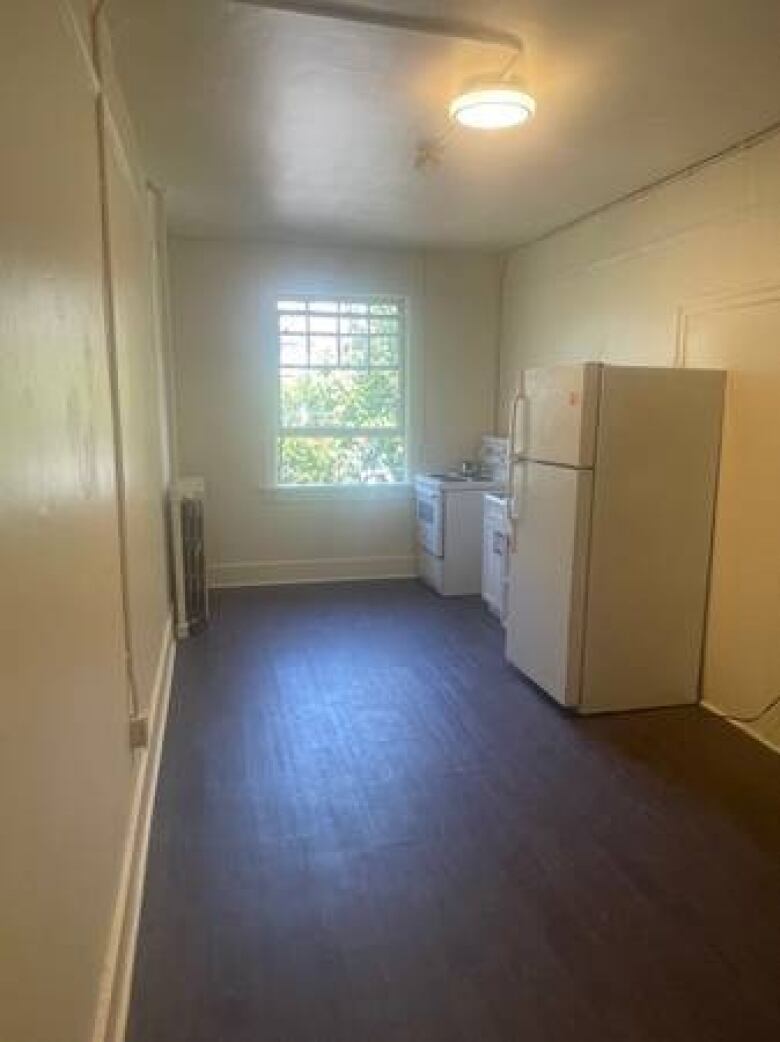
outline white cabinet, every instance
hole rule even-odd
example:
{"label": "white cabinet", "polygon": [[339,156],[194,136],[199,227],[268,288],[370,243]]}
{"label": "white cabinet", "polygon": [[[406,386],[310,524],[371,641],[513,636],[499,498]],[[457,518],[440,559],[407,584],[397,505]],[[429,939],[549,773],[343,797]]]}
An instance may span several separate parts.
{"label": "white cabinet", "polygon": [[507,539],[508,525],[506,496],[487,494],[484,498],[484,511],[482,581],[482,596],[488,608],[503,621],[506,613],[506,603],[508,572],[508,550]]}

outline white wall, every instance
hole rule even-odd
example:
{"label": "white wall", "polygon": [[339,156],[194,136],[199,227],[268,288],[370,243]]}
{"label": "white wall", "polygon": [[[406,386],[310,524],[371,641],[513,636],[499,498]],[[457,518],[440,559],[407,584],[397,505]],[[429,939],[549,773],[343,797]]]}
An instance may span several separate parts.
{"label": "white wall", "polygon": [[[750,715],[780,691],[780,586],[759,576],[780,574],[780,503],[771,489],[779,484],[780,411],[766,389],[780,381],[780,141],[778,135],[633,201],[619,205],[509,256],[504,279],[500,390],[502,424],[522,366],[591,359],[638,364],[715,366],[729,369],[724,451],[715,546],[710,631],[704,675],[704,697],[730,714]],[[766,717],[756,731],[766,738],[780,743],[780,710]]]}
{"label": "white wall", "polygon": [[[132,928],[127,895],[138,875],[137,828],[150,804],[154,754],[130,750],[124,590],[131,584],[136,639],[132,658],[140,707],[152,715],[158,750],[165,668],[171,664],[167,599],[162,534],[161,425],[150,290],[153,229],[141,177],[132,176],[118,138],[107,145],[112,191],[108,213],[113,269],[106,264],[100,169],[100,91],[92,59],[87,0],[72,9],[64,2],[27,0],[0,5],[0,112],[4,157],[0,172],[0,804],[0,1039],[18,1042],[98,1042],[118,1036]],[[127,507],[132,546],[125,557],[119,507]],[[121,373],[116,372],[110,318],[115,318]],[[116,459],[122,459],[128,480],[123,493]],[[112,377],[117,376],[118,401],[112,398]]]}
{"label": "white wall", "polygon": [[178,451],[182,472],[205,475],[207,483],[207,547],[213,582],[234,583],[410,574],[414,571],[413,509],[409,489],[275,491],[272,469],[276,390],[275,299],[288,293],[388,293],[408,296],[410,341],[410,469],[442,467],[473,454],[481,434],[493,430],[497,358],[499,263],[496,257],[477,254],[400,252],[297,247],[174,238],[169,243],[176,380]]}

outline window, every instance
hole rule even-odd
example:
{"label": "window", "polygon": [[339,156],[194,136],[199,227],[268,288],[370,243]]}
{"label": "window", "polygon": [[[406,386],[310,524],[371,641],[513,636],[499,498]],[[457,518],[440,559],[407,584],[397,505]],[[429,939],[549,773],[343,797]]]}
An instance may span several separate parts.
{"label": "window", "polygon": [[289,297],[277,301],[279,356],[279,424],[277,454],[277,482],[281,485],[325,485],[390,483],[406,480],[405,370],[405,302],[395,297],[316,298],[312,297]]}

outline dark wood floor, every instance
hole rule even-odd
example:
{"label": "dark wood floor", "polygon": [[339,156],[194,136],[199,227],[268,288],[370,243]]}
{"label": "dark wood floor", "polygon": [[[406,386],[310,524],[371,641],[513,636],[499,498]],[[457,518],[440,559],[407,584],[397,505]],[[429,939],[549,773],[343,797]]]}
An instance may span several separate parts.
{"label": "dark wood floor", "polygon": [[755,1042],[780,1039],[780,758],[703,711],[690,709],[585,720],[570,717],[526,685],[502,662],[502,634],[473,598],[442,601],[412,582],[234,591],[218,595],[210,631],[180,646],[154,822],[127,1042]]}

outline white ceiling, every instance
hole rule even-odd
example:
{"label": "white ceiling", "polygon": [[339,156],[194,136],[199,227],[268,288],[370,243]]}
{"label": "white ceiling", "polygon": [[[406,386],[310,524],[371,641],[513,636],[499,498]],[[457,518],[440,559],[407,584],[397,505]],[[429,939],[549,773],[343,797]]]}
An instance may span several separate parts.
{"label": "white ceiling", "polygon": [[526,76],[539,104],[536,120],[524,127],[491,135],[459,128],[448,136],[440,165],[418,172],[412,164],[417,143],[447,129],[446,104],[464,76],[500,70],[509,54],[498,47],[262,10],[221,0],[108,0],[116,55],[150,173],[167,190],[173,227],[192,234],[258,236],[312,241],[502,247],[530,240],[560,224],[717,151],[780,119],[780,0],[384,0],[392,10],[458,15],[519,33],[527,43]]}

